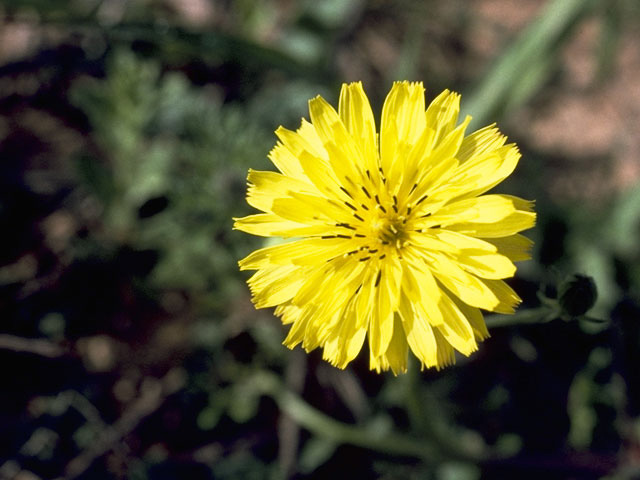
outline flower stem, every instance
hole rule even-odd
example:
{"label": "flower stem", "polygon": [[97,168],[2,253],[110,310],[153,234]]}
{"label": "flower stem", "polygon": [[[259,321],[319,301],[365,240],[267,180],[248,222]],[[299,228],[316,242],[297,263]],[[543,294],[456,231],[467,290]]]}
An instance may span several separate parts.
{"label": "flower stem", "polygon": [[517,325],[543,323],[549,322],[558,316],[559,312],[547,305],[544,305],[539,307],[525,310],[520,310],[511,315],[495,314],[485,316],[485,321],[488,329],[503,327],[507,327]]}
{"label": "flower stem", "polygon": [[301,426],[315,435],[331,440],[339,444],[347,444],[395,456],[412,457],[431,462],[452,459],[475,462],[488,458],[487,452],[475,452],[462,448],[453,448],[451,442],[441,445],[441,438],[419,438],[391,431],[384,431],[376,430],[365,425],[353,425],[337,421],[308,404],[298,395],[286,389],[274,373],[261,372],[254,384],[265,394],[274,399],[281,410]]}
{"label": "flower stem", "polygon": [[274,374],[262,372],[258,379],[260,383],[259,387],[262,392],[274,399],[282,411],[304,428],[317,435],[334,441],[339,444],[348,444],[392,455],[398,455],[431,460],[442,457],[436,448],[423,440],[392,432],[374,432],[363,426],[347,424],[337,421],[311,406],[296,394],[286,389]]}

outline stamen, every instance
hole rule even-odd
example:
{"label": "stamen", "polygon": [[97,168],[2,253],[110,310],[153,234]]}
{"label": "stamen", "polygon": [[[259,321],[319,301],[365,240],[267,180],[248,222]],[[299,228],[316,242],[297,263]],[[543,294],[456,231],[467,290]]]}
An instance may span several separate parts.
{"label": "stamen", "polygon": [[339,188],[347,195],[351,198],[353,199],[353,197],[346,188],[345,188],[341,186]]}
{"label": "stamen", "polygon": [[357,214],[354,213],[354,217],[363,222],[364,222],[364,219]]}
{"label": "stamen", "polygon": [[367,190],[364,186],[361,186],[361,188],[365,194],[368,198],[371,198],[371,196]]}
{"label": "stamen", "polygon": [[357,211],[357,208],[348,202],[345,201],[344,204],[348,207],[355,211]]}
{"label": "stamen", "polygon": [[375,285],[373,286],[378,287],[379,284],[381,279],[381,270],[379,270],[376,278]]}
{"label": "stamen", "polygon": [[415,205],[417,206],[418,205],[422,202],[428,198],[428,194],[426,194],[418,200]]}
{"label": "stamen", "polygon": [[370,259],[371,257],[369,256],[365,256],[367,257],[363,257],[358,260],[360,261],[366,261]]}
{"label": "stamen", "polygon": [[368,211],[369,209],[365,204],[361,204],[361,207],[366,210]]}
{"label": "stamen", "polygon": [[346,228],[352,230],[356,230],[356,228],[346,223],[338,223],[334,226]]}

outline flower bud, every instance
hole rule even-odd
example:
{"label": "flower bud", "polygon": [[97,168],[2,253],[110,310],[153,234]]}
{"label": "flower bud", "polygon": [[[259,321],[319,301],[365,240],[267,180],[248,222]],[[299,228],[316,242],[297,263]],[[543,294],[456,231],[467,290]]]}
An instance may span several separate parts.
{"label": "flower bud", "polygon": [[595,283],[591,277],[579,274],[573,274],[559,286],[559,302],[562,308],[563,312],[573,317],[583,315],[595,304],[597,297],[597,289]]}

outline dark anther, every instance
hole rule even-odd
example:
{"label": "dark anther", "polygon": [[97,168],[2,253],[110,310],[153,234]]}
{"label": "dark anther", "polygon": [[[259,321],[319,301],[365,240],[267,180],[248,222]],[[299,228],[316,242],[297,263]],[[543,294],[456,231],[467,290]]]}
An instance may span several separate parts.
{"label": "dark anther", "polygon": [[347,195],[351,198],[353,198],[351,194],[349,193],[347,189],[341,186],[339,188]]}

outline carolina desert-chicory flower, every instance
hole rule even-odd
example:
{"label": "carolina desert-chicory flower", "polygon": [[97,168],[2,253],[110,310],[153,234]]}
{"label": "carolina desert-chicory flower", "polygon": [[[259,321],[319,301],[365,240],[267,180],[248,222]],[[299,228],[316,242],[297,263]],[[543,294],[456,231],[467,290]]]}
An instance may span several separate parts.
{"label": "carolina desert-chicory flower", "polygon": [[308,351],[322,346],[324,358],[341,369],[358,355],[367,338],[371,369],[405,372],[409,349],[424,366],[441,368],[454,362],[454,350],[467,356],[477,349],[477,342],[489,336],[481,310],[511,314],[521,299],[503,280],[515,275],[514,261],[529,259],[530,240],[517,233],[534,225],[533,203],[510,195],[484,194],[512,173],[521,155],[492,124],[465,136],[469,116],[458,125],[460,95],[445,90],[426,108],[422,83],[395,82],[383,105],[379,138],[371,108],[360,82],[342,86],[337,113],[321,96],[309,101],[310,122],[303,119],[299,130],[277,129],[278,143],[268,156],[280,172],[249,170],[247,202],[262,212],[235,220],[234,228],[256,235],[293,240],[257,250],[239,262],[241,269],[258,270],[248,281],[256,308],[273,307],[284,324],[292,325],[284,342],[290,349],[300,343]]}

